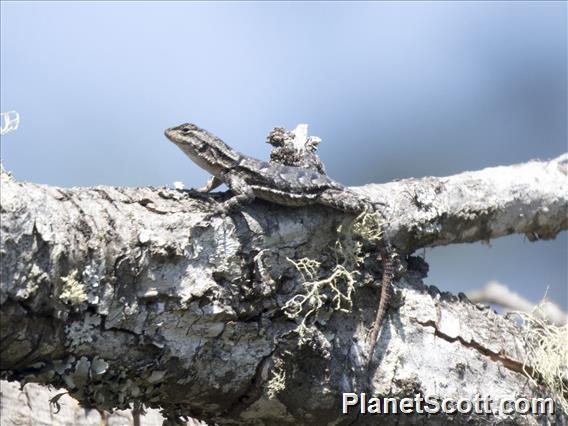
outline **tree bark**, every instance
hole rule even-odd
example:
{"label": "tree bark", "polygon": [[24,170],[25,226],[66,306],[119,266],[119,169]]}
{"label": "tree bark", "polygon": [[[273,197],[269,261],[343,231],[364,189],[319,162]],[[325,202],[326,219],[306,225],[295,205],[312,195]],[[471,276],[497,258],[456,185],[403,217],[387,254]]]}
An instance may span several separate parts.
{"label": "tree bark", "polygon": [[[568,192],[566,182],[568,154],[548,162],[537,161],[506,167],[499,167],[442,178],[409,179],[353,189],[370,198],[386,203],[383,232],[396,249],[401,263],[388,316],[380,336],[370,377],[365,367],[371,349],[367,338],[376,307],[376,289],[382,270],[372,245],[362,244],[363,268],[353,272],[354,292],[345,299],[350,284],[340,280],[333,282],[342,288],[319,287],[320,294],[302,299],[313,283],[323,281],[337,270],[337,241],[348,251],[354,248],[341,238],[354,217],[320,206],[290,208],[259,201],[226,217],[207,217],[214,204],[227,198],[228,194],[200,195],[194,192],[164,188],[59,188],[17,181],[2,172],[1,210],[2,214],[1,351],[0,368],[3,378],[64,387],[85,406],[108,410],[125,408],[134,401],[161,409],[168,417],[189,416],[219,424],[390,424],[391,418],[359,415],[354,408],[345,416],[341,411],[341,394],[348,391],[403,398],[417,393],[445,398],[472,398],[477,392],[495,399],[547,395],[546,388],[528,380],[523,371],[526,344],[519,324],[488,309],[423,284],[428,265],[411,253],[422,247],[488,240],[513,233],[523,233],[531,240],[553,238],[568,227]],[[494,418],[493,423],[522,420],[530,424],[543,424],[551,418],[514,415]],[[295,267],[303,257],[319,262],[313,276]],[[284,311],[294,297],[306,303],[296,319]],[[402,424],[423,424],[424,416],[407,416],[396,420]],[[487,424],[487,416],[475,415],[463,419],[473,424]],[[452,416],[438,415],[427,420],[429,424],[443,424]],[[563,415],[557,406],[557,420]]]}
{"label": "tree bark", "polygon": [[[80,406],[78,402],[66,394],[61,396],[58,401],[59,407],[49,403],[50,399],[65,392],[64,389],[52,389],[33,383],[29,383],[21,389],[17,382],[0,381],[0,418],[3,426],[25,425],[30,426],[99,426],[103,425],[114,426],[132,426],[134,422],[132,410],[117,410],[111,414],[102,412],[95,409],[86,409]],[[140,426],[151,426],[160,425],[164,420],[157,410],[148,410],[143,416]],[[191,422],[186,426],[205,426],[196,422]]]}

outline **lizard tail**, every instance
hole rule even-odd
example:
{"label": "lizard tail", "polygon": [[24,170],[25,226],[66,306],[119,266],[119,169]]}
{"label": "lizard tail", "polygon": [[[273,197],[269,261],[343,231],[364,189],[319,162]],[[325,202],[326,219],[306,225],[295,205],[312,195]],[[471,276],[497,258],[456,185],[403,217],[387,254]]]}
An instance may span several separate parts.
{"label": "lizard tail", "polygon": [[381,247],[380,253],[383,263],[383,270],[382,283],[381,287],[378,291],[380,298],[379,304],[373,324],[373,327],[370,338],[370,351],[368,364],[370,365],[372,361],[376,344],[381,328],[381,324],[386,312],[386,310],[390,297],[390,289],[394,275],[394,265],[392,257],[389,252],[385,247]]}

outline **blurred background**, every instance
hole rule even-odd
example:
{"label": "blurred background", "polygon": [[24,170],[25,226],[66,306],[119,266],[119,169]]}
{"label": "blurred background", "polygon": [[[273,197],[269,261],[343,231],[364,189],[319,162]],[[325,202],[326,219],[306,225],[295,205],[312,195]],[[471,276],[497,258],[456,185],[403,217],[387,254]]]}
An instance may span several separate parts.
{"label": "blurred background", "polygon": [[[348,2],[313,3],[53,2],[1,2],[1,111],[17,110],[21,116],[20,129],[2,137],[1,152],[4,167],[18,179],[61,186],[160,186],[183,180],[186,187],[201,186],[208,176],[163,137],[163,129],[189,120],[211,131],[245,154],[267,159],[270,150],[264,139],[273,126],[292,128],[301,122],[310,124],[310,133],[323,139],[319,152],[330,176],[349,186],[409,177],[441,176],[535,159],[549,159],[567,151],[567,2]],[[563,232],[556,240],[530,243],[522,236],[512,236],[481,244],[442,247],[422,252],[431,266],[426,282],[453,293],[481,287],[491,280],[498,280],[534,303],[545,295],[567,310],[567,232]]]}

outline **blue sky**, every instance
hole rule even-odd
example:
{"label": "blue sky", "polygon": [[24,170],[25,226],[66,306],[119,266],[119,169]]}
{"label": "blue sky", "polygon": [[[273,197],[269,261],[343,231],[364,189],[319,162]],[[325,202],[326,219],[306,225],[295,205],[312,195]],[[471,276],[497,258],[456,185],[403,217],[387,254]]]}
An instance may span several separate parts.
{"label": "blue sky", "polygon": [[[291,128],[302,121],[310,124],[311,133],[321,137],[320,154],[333,178],[350,185],[432,175],[441,176],[498,165],[555,157],[566,151],[567,41],[567,6],[565,2],[269,2],[191,2],[1,2],[1,111],[16,110],[21,114],[21,129],[2,138],[1,154],[4,166],[19,179],[62,186],[114,185],[119,186],[169,185],[178,180],[189,186],[200,186],[208,176],[163,138],[163,129],[189,120],[216,133],[241,152],[264,159],[270,153],[264,137],[273,126],[282,125]],[[464,291],[496,278],[535,301],[550,287],[549,296],[567,306],[567,240],[565,231],[556,241],[531,243],[518,236],[494,240],[490,246],[475,244],[427,250],[426,256],[432,267],[427,282],[447,290]]]}

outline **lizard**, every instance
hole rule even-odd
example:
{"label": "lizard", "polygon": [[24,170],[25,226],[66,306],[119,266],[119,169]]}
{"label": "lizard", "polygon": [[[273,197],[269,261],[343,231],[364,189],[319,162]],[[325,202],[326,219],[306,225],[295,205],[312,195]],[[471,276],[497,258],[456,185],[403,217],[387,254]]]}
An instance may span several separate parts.
{"label": "lizard", "polygon": [[244,155],[230,147],[217,137],[191,123],[187,123],[165,130],[166,137],[182,150],[192,161],[213,175],[207,185],[199,191],[209,192],[224,182],[235,195],[224,203],[221,210],[228,211],[252,201],[256,198],[286,206],[302,206],[314,204],[320,204],[346,212],[357,213],[374,206],[353,191],[328,177],[311,169],[270,163]]}
{"label": "lizard", "polygon": [[[166,129],[165,136],[178,147],[197,165],[212,174],[212,179],[199,191],[208,192],[225,182],[233,193],[233,197],[223,203],[218,212],[222,213],[251,202],[256,198],[286,206],[302,206],[318,204],[330,207],[348,213],[360,213],[365,210],[375,210],[377,205],[385,205],[382,203],[369,201],[348,188],[328,177],[320,166],[319,157],[307,165],[301,156],[294,155],[273,156],[272,162],[263,161],[244,155],[230,147],[215,135],[191,123],[185,123],[178,126]],[[382,321],[385,315],[393,277],[393,268],[392,250],[389,244],[382,240],[378,250],[384,264],[379,306],[371,329],[370,340],[371,348],[367,365],[367,371],[371,366],[375,348]],[[282,139],[274,144],[275,148],[287,148],[293,155],[292,139],[283,129],[269,133],[269,139],[275,136]],[[316,156],[312,138],[310,151]]]}

